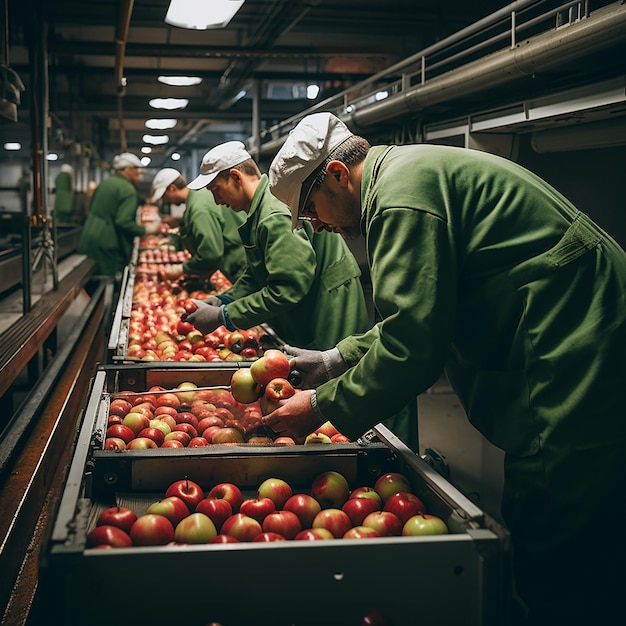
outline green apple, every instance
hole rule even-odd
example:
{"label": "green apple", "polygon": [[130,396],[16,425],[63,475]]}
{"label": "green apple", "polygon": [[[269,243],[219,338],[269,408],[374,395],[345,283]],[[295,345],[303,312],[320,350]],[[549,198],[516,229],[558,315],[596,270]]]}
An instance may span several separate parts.
{"label": "green apple", "polygon": [[402,536],[412,536],[433,535],[448,534],[449,531],[445,522],[440,518],[436,516],[428,514],[421,514],[410,517],[405,523],[402,530]]}

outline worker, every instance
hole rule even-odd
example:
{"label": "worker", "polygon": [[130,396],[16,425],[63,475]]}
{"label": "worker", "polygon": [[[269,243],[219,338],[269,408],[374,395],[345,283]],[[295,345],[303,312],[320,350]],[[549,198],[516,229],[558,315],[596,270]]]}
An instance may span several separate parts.
{"label": "worker", "polygon": [[207,189],[193,190],[189,189],[185,179],[179,171],[173,168],[164,168],[157,173],[152,184],[153,190],[151,202],[155,203],[162,199],[171,204],[179,205],[184,203],[185,207],[179,226],[179,234],[174,239],[178,248],[188,250],[193,256],[183,263],[172,265],[165,273],[168,279],[175,280],[184,275],[196,275],[210,277],[218,268],[232,283],[239,277],[247,265],[246,254],[238,230],[245,218],[245,214],[236,213],[227,207],[217,206],[211,193]]}
{"label": "worker", "polygon": [[141,226],[137,221],[137,212],[139,201],[136,187],[140,182],[139,170],[141,163],[137,156],[131,153],[122,153],[115,156],[112,165],[115,173],[101,182],[95,190],[90,206],[89,212],[81,233],[78,248],[78,252],[86,255],[95,261],[97,274],[120,278],[125,266],[130,262],[134,238],[158,232],[161,223],[156,219]]}
{"label": "worker", "polygon": [[73,182],[74,170],[72,166],[68,164],[63,164],[60,171],[55,178],[55,191],[54,212],[57,223],[62,224],[70,224],[72,220],[73,210]]}
{"label": "worker", "polygon": [[277,433],[299,438],[328,419],[347,436],[357,437],[416,393],[425,392],[445,370],[472,424],[505,453],[502,516],[510,531],[517,597],[521,598],[520,624],[608,624],[619,613],[625,578],[626,535],[620,524],[626,517],[626,499],[622,495],[626,479],[626,422],[620,390],[626,381],[626,254],[612,238],[545,181],[503,157],[468,149],[433,145],[372,146],[330,113],[315,113],[299,121],[272,162],[269,172],[271,192],[290,206],[296,219],[310,220],[316,229],[329,229],[348,238],[365,235],[375,303],[382,320],[363,336],[348,337],[329,351],[293,350],[293,363],[312,389],[302,391],[263,419]]}
{"label": "worker", "polygon": [[228,329],[249,328],[266,321],[282,340],[313,348],[326,349],[350,334],[365,331],[370,325],[363,291],[360,280],[360,268],[342,237],[332,233],[315,236],[309,224],[292,232],[290,209],[269,193],[267,174],[262,174],[242,142],[232,141],[217,146],[204,155],[198,177],[187,185],[192,189],[208,188],[213,194],[215,201],[245,215],[245,221],[239,229],[247,254],[247,268],[230,289],[199,304],[199,309],[189,316],[189,321],[205,334],[224,324]]}

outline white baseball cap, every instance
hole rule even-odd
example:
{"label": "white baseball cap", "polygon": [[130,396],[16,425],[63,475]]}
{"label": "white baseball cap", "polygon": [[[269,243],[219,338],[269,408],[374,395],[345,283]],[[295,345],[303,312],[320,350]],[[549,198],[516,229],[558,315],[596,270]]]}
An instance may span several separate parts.
{"label": "white baseball cap", "polygon": [[310,114],[302,119],[290,132],[285,142],[273,160],[269,170],[269,183],[272,194],[291,208],[293,227],[297,226],[299,213],[309,196],[314,180],[307,180],[334,150],[353,135],[353,134],[341,120],[329,112]]}
{"label": "white baseball cap", "polygon": [[231,168],[253,157],[246,151],[245,146],[241,141],[231,141],[216,146],[204,155],[200,168],[200,175],[189,183],[188,187],[195,190],[204,188],[214,180],[220,172]]}
{"label": "white baseball cap", "polygon": [[142,167],[141,162],[137,156],[131,153],[126,152],[115,156],[112,165],[115,170],[121,170],[127,167]]}
{"label": "white baseball cap", "polygon": [[181,176],[181,173],[177,170],[173,168],[162,168],[155,176],[152,183],[152,193],[151,202],[154,203],[161,199],[169,185],[171,184]]}

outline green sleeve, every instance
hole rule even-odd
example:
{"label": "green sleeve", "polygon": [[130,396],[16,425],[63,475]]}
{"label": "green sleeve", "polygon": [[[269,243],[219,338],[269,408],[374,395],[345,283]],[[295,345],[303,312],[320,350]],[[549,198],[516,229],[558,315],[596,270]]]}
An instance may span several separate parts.
{"label": "green sleeve", "polygon": [[126,233],[130,237],[145,235],[145,228],[137,223],[138,196],[135,189],[130,182],[129,184],[124,186],[120,191],[118,208],[115,214],[115,223],[118,230]]}
{"label": "green sleeve", "polygon": [[185,214],[191,209],[192,213],[188,222],[189,230],[183,243],[193,256],[183,264],[183,270],[185,274],[210,275],[219,268],[224,252],[224,244],[221,225],[217,216],[207,207],[186,208]]}

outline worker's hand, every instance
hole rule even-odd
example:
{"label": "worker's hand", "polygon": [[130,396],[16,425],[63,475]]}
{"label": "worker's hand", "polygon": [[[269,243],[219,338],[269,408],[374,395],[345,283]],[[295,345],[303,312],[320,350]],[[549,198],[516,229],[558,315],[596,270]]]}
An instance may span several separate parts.
{"label": "worker's hand", "polygon": [[282,348],[290,360],[291,371],[298,373],[300,381],[295,380],[295,376],[292,377],[295,384],[303,389],[313,389],[327,381],[340,375],[348,369],[348,365],[346,364],[337,348],[323,351],[308,350],[286,345]]}
{"label": "worker's hand", "polygon": [[303,442],[304,438],[323,424],[325,419],[317,407],[312,407],[311,398],[314,392],[308,390],[298,392],[288,399],[280,401],[280,407],[262,418],[262,423],[280,435],[291,437],[298,442]]}
{"label": "worker's hand", "polygon": [[208,304],[200,300],[192,299],[194,303],[198,306],[197,310],[187,315],[186,321],[190,322],[193,326],[205,335],[213,331],[225,323],[224,316],[221,306],[216,306]]}
{"label": "worker's hand", "polygon": [[176,280],[183,275],[183,264],[174,264],[170,266],[167,266],[163,273],[167,279],[172,280]]}
{"label": "worker's hand", "polygon": [[204,299],[203,302],[215,306],[220,306],[224,303],[217,297],[212,295]]}

